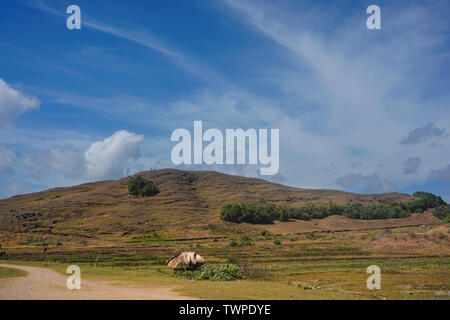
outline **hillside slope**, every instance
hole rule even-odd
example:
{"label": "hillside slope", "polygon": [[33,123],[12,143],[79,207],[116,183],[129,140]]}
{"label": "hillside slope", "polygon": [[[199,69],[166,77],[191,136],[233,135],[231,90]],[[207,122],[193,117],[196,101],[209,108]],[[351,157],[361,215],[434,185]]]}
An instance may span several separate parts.
{"label": "hillside slope", "polygon": [[60,239],[67,241],[76,239],[85,241],[99,239],[114,241],[122,241],[152,230],[168,238],[193,237],[210,236],[222,232],[239,232],[255,230],[255,226],[244,224],[238,225],[224,222],[219,219],[219,208],[226,203],[245,203],[302,206],[306,204],[327,204],[331,201],[335,203],[360,202],[364,204],[395,201],[405,201],[411,199],[409,195],[395,193],[371,195],[363,195],[334,190],[314,190],[289,187],[259,179],[228,175],[211,171],[184,171],[172,169],[163,169],[143,172],[136,174],[146,179],[153,180],[161,192],[154,197],[138,197],[129,195],[126,185],[130,177],[114,181],[104,181],[63,188],[56,188],[41,192],[17,196],[8,199],[0,200],[0,231],[3,235],[16,236],[18,241],[31,235],[36,238]]}

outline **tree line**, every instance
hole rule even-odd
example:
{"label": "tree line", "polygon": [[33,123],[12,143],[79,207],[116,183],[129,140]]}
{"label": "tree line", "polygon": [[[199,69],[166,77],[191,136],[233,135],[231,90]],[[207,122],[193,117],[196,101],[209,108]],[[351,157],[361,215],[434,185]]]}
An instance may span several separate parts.
{"label": "tree line", "polygon": [[423,192],[418,191],[412,195],[420,199],[403,202],[394,202],[387,204],[376,204],[365,206],[360,203],[348,203],[344,205],[335,204],[331,202],[327,205],[309,205],[302,207],[297,207],[279,206],[272,204],[265,206],[259,206],[251,204],[227,204],[223,206],[220,211],[221,220],[239,223],[244,222],[255,224],[271,224],[276,220],[284,222],[294,219],[305,220],[325,218],[332,215],[341,215],[353,219],[360,219],[369,220],[393,218],[404,218],[410,216],[411,213],[421,213],[431,208],[435,208],[434,215],[441,219],[448,217],[450,210],[450,206],[445,203],[442,198],[431,193]]}

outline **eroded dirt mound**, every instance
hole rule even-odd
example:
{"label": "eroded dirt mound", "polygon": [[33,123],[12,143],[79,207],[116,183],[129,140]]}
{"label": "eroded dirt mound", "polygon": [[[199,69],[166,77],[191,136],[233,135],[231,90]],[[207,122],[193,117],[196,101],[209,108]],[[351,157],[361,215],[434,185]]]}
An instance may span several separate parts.
{"label": "eroded dirt mound", "polygon": [[407,218],[392,219],[370,220],[351,219],[341,216],[331,216],[324,219],[313,219],[309,221],[298,220],[282,223],[277,221],[272,225],[265,226],[263,227],[274,234],[291,233],[302,233],[328,231],[349,231],[366,230],[401,227],[405,226],[434,225],[439,223],[441,221],[428,212],[420,214],[411,214],[411,216]]}
{"label": "eroded dirt mound", "polygon": [[434,227],[430,230],[425,232],[415,232],[385,233],[378,238],[368,243],[366,247],[378,253],[418,254],[429,255],[431,252],[434,255],[450,255],[450,243],[448,234],[449,230],[449,225]]}

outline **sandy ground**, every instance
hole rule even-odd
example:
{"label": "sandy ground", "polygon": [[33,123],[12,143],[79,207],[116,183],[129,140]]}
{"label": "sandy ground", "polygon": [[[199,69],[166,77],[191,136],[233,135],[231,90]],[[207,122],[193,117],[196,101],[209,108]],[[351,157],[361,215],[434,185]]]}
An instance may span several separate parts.
{"label": "sandy ground", "polygon": [[99,299],[112,300],[118,299],[149,300],[170,300],[193,299],[189,297],[179,295],[166,287],[140,286],[100,280],[85,280],[81,278],[81,290],[69,290],[66,285],[67,277],[49,269],[16,265],[0,264],[0,266],[20,269],[29,272],[28,276],[17,278],[0,279],[0,300],[15,300],[19,299],[30,300],[95,300]]}

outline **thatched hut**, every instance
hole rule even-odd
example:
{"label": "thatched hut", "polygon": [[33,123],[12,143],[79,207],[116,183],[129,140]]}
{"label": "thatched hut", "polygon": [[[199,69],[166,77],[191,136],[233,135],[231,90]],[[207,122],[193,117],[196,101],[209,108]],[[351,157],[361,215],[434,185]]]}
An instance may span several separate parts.
{"label": "thatched hut", "polygon": [[195,268],[205,263],[205,259],[195,252],[182,252],[169,259],[166,262],[168,267],[174,269],[180,266],[186,269],[188,268],[191,269]]}

